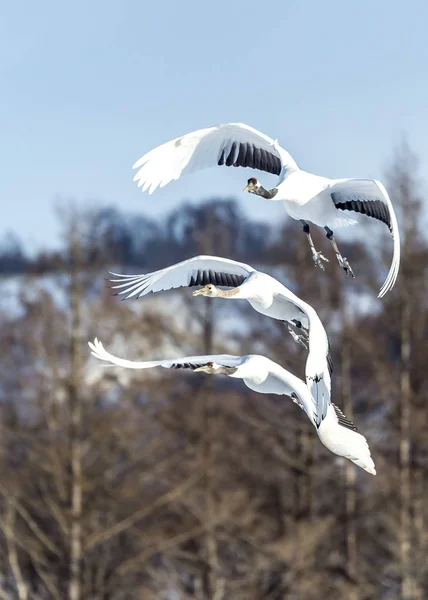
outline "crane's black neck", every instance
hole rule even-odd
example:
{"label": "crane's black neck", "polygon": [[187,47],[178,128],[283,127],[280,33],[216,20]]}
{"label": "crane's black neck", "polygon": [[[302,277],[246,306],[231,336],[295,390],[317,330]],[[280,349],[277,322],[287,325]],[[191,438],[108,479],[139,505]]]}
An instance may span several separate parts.
{"label": "crane's black neck", "polygon": [[269,200],[274,198],[276,195],[278,191],[277,187],[270,190],[267,190],[260,185],[257,189],[255,193],[258,195],[262,196],[264,198]]}

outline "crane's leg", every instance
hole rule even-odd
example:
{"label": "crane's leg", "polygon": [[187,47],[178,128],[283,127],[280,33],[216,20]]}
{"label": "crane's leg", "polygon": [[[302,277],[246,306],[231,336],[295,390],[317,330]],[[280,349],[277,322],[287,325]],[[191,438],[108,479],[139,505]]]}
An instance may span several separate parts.
{"label": "crane's leg", "polygon": [[303,226],[303,230],[306,235],[312,252],[312,256],[315,264],[317,266],[323,270],[325,270],[325,268],[322,261],[329,262],[327,258],[325,258],[321,252],[317,252],[312,239],[309,226],[304,220],[300,220]]}
{"label": "crane's leg", "polygon": [[353,278],[355,278],[353,271],[346,257],[343,257],[340,252],[333,234],[333,231],[326,226],[324,229],[326,230],[327,236],[331,243],[336,256],[340,266],[345,270],[346,276],[350,276]]}
{"label": "crane's leg", "polygon": [[308,345],[309,339],[308,333],[303,327],[300,321],[293,320],[292,322],[288,321],[283,321],[292,337],[293,337],[294,341],[301,345],[306,349],[308,349]]}

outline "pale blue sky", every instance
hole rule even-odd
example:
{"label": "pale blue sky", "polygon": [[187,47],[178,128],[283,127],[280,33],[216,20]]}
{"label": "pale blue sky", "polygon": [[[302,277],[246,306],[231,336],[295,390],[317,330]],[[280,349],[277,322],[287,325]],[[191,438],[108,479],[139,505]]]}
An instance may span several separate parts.
{"label": "pale blue sky", "polygon": [[184,199],[196,200],[214,195],[238,196],[249,214],[262,218],[283,216],[282,207],[241,192],[248,175],[243,169],[211,169],[177,181],[150,196],[141,193],[133,182],[132,163],[154,146],[193,130],[224,122],[243,121],[280,140],[302,168],[331,177],[361,176],[381,178],[394,146],[405,132],[414,151],[420,156],[422,175],[428,170],[428,3],[424,0],[402,2],[366,0],[238,2],[219,0],[212,2],[77,0],[70,2],[4,2],[0,11],[0,197],[1,205],[0,238],[5,231],[16,231],[29,245],[53,243],[59,228],[52,209],[57,197],[74,198],[82,202],[112,203],[130,210],[160,216]]}

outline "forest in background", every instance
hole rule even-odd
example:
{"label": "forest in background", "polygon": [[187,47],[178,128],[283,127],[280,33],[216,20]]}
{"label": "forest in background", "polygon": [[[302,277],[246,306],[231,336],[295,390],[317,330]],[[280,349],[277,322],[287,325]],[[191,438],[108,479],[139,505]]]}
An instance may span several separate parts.
{"label": "forest in background", "polygon": [[[197,206],[183,203],[160,221],[145,218],[143,197],[140,214],[127,214],[111,207],[87,210],[64,204],[58,217],[63,233],[61,248],[29,256],[13,235],[0,244],[0,339],[2,351],[0,369],[0,600],[315,600],[424,599],[428,597],[428,399],[426,390],[428,306],[427,291],[428,247],[417,162],[405,145],[397,150],[385,180],[397,213],[402,241],[402,263],[396,286],[381,300],[376,299],[392,258],[392,241],[385,226],[366,218],[366,235],[350,239],[345,229],[337,232],[338,245],[351,264],[357,279],[349,281],[337,264],[323,233],[314,229],[314,243],[330,260],[324,273],[314,268],[308,244],[299,224],[284,215],[284,222],[273,227],[245,217],[232,199],[213,199]],[[368,439],[378,473],[376,478],[325,450],[304,413],[286,397],[258,395],[233,379],[157,369],[145,372],[106,368],[90,356],[86,342],[96,336],[116,355],[138,360],[211,353],[264,354],[303,378],[306,351],[294,343],[283,324],[256,313],[247,303],[192,297],[190,290],[179,290],[121,303],[104,280],[109,272],[150,272],[198,254],[213,254],[246,262],[277,277],[317,310],[329,335],[334,363],[332,398]]]}

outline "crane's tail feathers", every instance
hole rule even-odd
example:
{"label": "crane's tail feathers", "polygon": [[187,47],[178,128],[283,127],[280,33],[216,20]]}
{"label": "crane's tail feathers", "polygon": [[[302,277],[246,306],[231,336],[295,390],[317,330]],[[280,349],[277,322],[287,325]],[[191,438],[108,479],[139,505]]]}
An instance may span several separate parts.
{"label": "crane's tail feathers", "polygon": [[369,457],[367,462],[367,460],[363,461],[359,459],[349,459],[355,464],[363,469],[369,473],[376,476],[376,472],[375,465],[371,457]]}
{"label": "crane's tail feathers", "polygon": [[336,405],[330,403],[328,414],[325,420],[322,421],[320,426],[317,430],[318,435],[322,443],[332,452],[339,456],[345,457],[361,468],[374,475],[376,474],[376,470],[366,438],[358,432],[354,424],[342,412]]}
{"label": "crane's tail feathers", "polygon": [[398,275],[400,264],[400,239],[398,225],[393,205],[385,188],[381,182],[375,181],[384,196],[388,206],[391,222],[391,232],[393,239],[393,257],[389,272],[385,281],[378,295],[378,298],[382,298],[387,292],[391,290],[395,283]]}
{"label": "crane's tail feathers", "polygon": [[376,475],[376,471],[374,462],[371,456],[369,445],[365,437],[356,431],[347,430],[346,451],[343,455],[352,462],[372,475]]}

